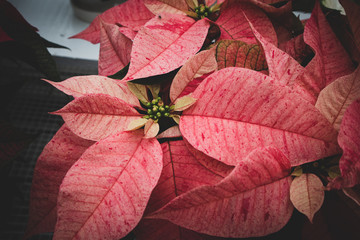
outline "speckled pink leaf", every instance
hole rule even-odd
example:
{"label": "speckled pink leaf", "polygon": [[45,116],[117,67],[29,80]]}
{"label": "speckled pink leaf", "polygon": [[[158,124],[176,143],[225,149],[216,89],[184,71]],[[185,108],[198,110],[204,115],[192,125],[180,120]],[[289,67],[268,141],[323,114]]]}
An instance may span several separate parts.
{"label": "speckled pink leaf", "polygon": [[322,182],[317,176],[313,174],[305,173],[300,176],[295,178],[292,182],[290,188],[290,197],[291,201],[296,209],[307,216],[311,223],[315,214],[319,210],[323,203],[324,199],[324,187]]}
{"label": "speckled pink leaf", "polygon": [[169,141],[161,144],[163,152],[163,170],[160,179],[151,196],[148,206],[147,213],[150,213],[162,207],[174,198],[196,187],[206,185],[215,184],[223,179],[223,177],[211,171],[200,164],[194,156],[188,149],[183,140],[177,141]]}
{"label": "speckled pink leaf", "polygon": [[200,151],[199,151],[189,144],[185,139],[184,141],[188,149],[196,159],[198,162],[211,171],[223,177],[227,177],[234,168],[234,166],[230,166],[223,163],[213,158],[212,158],[205,154]]}
{"label": "speckled pink leaf", "polygon": [[91,146],[94,142],[80,138],[71,132],[69,128],[64,124],[58,131],[52,139],[45,147],[38,159],[36,165],[34,172],[30,197],[29,220],[27,230],[25,236],[28,237],[35,234],[47,232],[53,232],[55,227],[57,216],[56,209],[58,193],[60,185],[66,173],[70,168],[78,159],[87,148]]}
{"label": "speckled pink leaf", "polygon": [[220,39],[231,39],[243,41],[250,44],[255,44],[256,40],[248,23],[248,21],[245,17],[243,13],[247,14],[246,15],[256,28],[268,41],[272,43],[277,44],[277,37],[273,27],[270,21],[264,12],[261,11],[261,9],[249,4],[239,2],[235,2],[227,6],[221,13],[220,17],[216,20],[216,24],[220,27],[221,33]]}
{"label": "speckled pink leaf", "polygon": [[329,121],[333,125],[336,130],[340,130],[340,125],[346,109],[353,102],[360,97],[360,65],[352,74],[341,77],[333,82],[322,90],[316,103],[316,106]]}
{"label": "speckled pink leaf", "polygon": [[265,55],[263,49],[259,45],[255,44],[246,44],[245,42],[233,40],[223,40],[219,41],[216,47],[216,59],[218,63],[218,68],[220,69],[228,67],[242,67],[254,70],[263,72],[263,73],[267,74],[268,67],[266,62]]}
{"label": "speckled pink leaf", "polygon": [[123,35],[132,40],[134,40],[135,36],[136,36],[137,32],[129,28],[125,27],[119,27],[118,29]]}
{"label": "speckled pink leaf", "polygon": [[354,70],[353,65],[347,53],[333,32],[320,8],[319,2],[317,0],[310,19],[306,23],[304,33],[304,41],[315,51],[315,55],[311,62],[305,67],[315,74],[317,85],[323,88],[339,77],[350,74]]}
{"label": "speckled pink leaf", "polygon": [[287,87],[283,87],[273,83],[275,79],[261,73],[243,68],[225,68],[214,73],[204,80],[194,92],[193,97],[199,100],[189,109],[184,111],[180,120],[180,130],[189,143],[197,149],[218,160],[230,165],[235,165],[256,148],[260,146],[274,146],[283,152],[289,159],[293,166],[301,164],[335,154],[340,151],[336,143],[337,133],[331,125],[313,105],[302,99],[299,95],[294,93]]}
{"label": "speckled pink leaf", "polygon": [[360,134],[359,130],[360,122],[360,99],[356,99],[348,108],[345,113],[341,124],[339,133],[338,140],[340,146],[343,150],[343,154],[340,160],[339,165],[341,173],[341,177],[337,178],[333,183],[330,183],[331,188],[337,188],[352,187],[357,184],[360,184]]}
{"label": "speckled pink leaf", "polygon": [[130,61],[130,56],[132,45],[132,41],[124,35],[119,31],[119,27],[115,24],[109,24],[101,21],[100,40],[100,49],[99,58],[98,71],[99,75],[106,76],[112,75],[116,73],[126,66]]}
{"label": "speckled pink leaf", "polygon": [[276,83],[283,86],[287,86],[307,100],[313,104],[315,104],[316,100],[321,88],[306,68],[302,67],[296,60],[286,53],[281,50],[271,43],[266,40],[253,26],[250,21],[250,26],[251,26],[255,36],[262,46],[264,50],[266,59],[269,69],[269,76],[276,79]]}
{"label": "speckled pink leaf", "polygon": [[144,3],[147,8],[155,15],[160,14],[166,12],[166,13],[179,14],[185,15],[186,13],[184,12],[188,11],[188,4],[187,6],[186,0],[144,0]]}
{"label": "speckled pink leaf", "polygon": [[107,23],[114,24],[118,23],[119,24],[127,27],[135,31],[137,31],[149,20],[154,16],[146,7],[143,3],[143,0],[129,0],[125,2],[112,8],[111,8],[95,18],[88,28],[81,32],[73,36],[72,38],[79,38],[90,41],[95,44],[100,42],[100,19]]}
{"label": "speckled pink leaf", "polygon": [[157,136],[158,139],[165,138],[173,138],[182,137],[181,133],[179,129],[178,125],[171,127],[166,130]]}
{"label": "speckled pink leaf", "polygon": [[157,183],[161,173],[162,165],[162,151],[160,145],[156,139],[144,139],[142,129],[134,132],[122,132],[106,138],[89,148],[71,168],[66,175],[61,185],[58,200],[58,219],[53,239],[119,239],[125,236],[137,225],[142,216],[151,193]]}
{"label": "speckled pink leaf", "polygon": [[103,94],[89,94],[74,100],[61,109],[53,113],[63,116],[62,117],[70,129],[76,134],[83,138],[96,141],[100,140],[114,133],[126,130],[130,122],[142,116],[132,107],[120,99]]}
{"label": "speckled pink leaf", "polygon": [[207,34],[209,26],[209,22],[205,19],[196,21],[189,17],[185,16],[163,13],[160,17],[156,16],[151,20],[139,31],[134,40],[131,56],[131,61],[128,73],[124,79],[129,80],[167,73],[181,66],[189,59],[199,51],[202,46]]}
{"label": "speckled pink leaf", "polygon": [[49,83],[61,91],[76,98],[78,98],[88,94],[104,94],[121,99],[130,105],[140,107],[139,101],[129,89],[126,83],[114,80],[103,76],[93,75],[86,76],[80,76],[72,77],[68,79],[61,82],[54,82],[46,80]]}
{"label": "speckled pink leaf", "polygon": [[215,56],[215,48],[208,50],[202,51],[194,56],[185,63],[180,69],[176,76],[174,78],[170,88],[170,98],[172,102],[175,102],[178,97],[182,96],[183,91],[194,78],[197,78],[214,71],[217,70],[217,64]]}
{"label": "speckled pink leaf", "polygon": [[302,62],[307,55],[311,53],[311,50],[308,45],[306,45],[305,41],[304,43],[303,34],[301,34],[287,41],[280,44],[279,43],[279,48],[288,54],[293,58],[300,63]]}
{"label": "speckled pink leaf", "polygon": [[272,148],[261,149],[255,150],[239,163],[230,175],[217,184],[208,186],[199,187],[177,197],[168,204],[150,216],[152,218],[157,218],[170,220],[174,223],[195,231],[211,235],[225,237],[240,237],[263,236],[279,230],[286,224],[292,213],[293,208],[289,198],[289,189],[291,181],[291,177],[289,177],[290,165],[288,159],[276,149]]}

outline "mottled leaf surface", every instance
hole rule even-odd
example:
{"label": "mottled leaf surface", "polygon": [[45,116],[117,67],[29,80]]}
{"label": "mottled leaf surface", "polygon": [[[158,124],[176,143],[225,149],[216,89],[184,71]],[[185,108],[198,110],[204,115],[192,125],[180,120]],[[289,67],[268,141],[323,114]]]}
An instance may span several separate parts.
{"label": "mottled leaf surface", "polygon": [[184,91],[193,79],[198,78],[206,74],[217,70],[217,63],[215,57],[215,48],[208,50],[202,51],[194,56],[190,59],[182,66],[177,74],[174,78],[170,88],[170,98],[173,103],[178,97],[182,96]]}
{"label": "mottled leaf surface", "polygon": [[72,38],[80,38],[91,42],[95,44],[100,42],[100,20],[110,24],[115,24],[117,23],[121,25],[129,28],[132,30],[137,31],[148,21],[154,16],[146,7],[143,2],[143,0],[129,0],[125,2],[112,8],[111,8],[95,18],[91,24],[83,31],[73,36]]}
{"label": "mottled leaf surface", "polygon": [[93,75],[87,76],[77,76],[69,78],[61,82],[52,82],[47,80],[46,81],[61,91],[76,98],[78,98],[88,94],[104,94],[121,99],[130,105],[140,107],[139,101],[129,89],[126,83],[117,81],[103,76]]}
{"label": "mottled leaf surface", "polygon": [[264,12],[260,9],[250,4],[239,2],[234,2],[228,5],[222,12],[220,16],[216,21],[216,24],[220,27],[221,33],[220,40],[224,39],[228,39],[239,40],[251,44],[256,44],[256,40],[248,23],[247,17],[264,37],[269,41],[277,45],[277,39],[276,34],[272,25],[270,21]]}
{"label": "mottled leaf surface", "polygon": [[353,65],[347,53],[333,32],[321,10],[319,3],[317,1],[310,18],[306,23],[304,31],[304,41],[312,48],[315,53],[314,59],[305,67],[314,73],[317,82],[321,89],[339,77],[350,74],[353,70]]}
{"label": "mottled leaf surface", "polygon": [[216,49],[216,59],[218,64],[218,68],[221,69],[228,67],[241,67],[251,69],[258,71],[262,71],[266,74],[268,67],[266,61],[264,52],[260,46],[256,44],[248,44],[244,42],[240,41],[232,40],[222,40],[217,44]]}
{"label": "mottled leaf surface", "polygon": [[239,237],[262,236],[277,231],[285,225],[291,216],[293,208],[289,198],[289,191],[291,180],[289,176],[290,164],[286,157],[277,150],[273,148],[255,150],[239,163],[230,175],[217,184],[208,186],[199,187],[177,197],[168,204],[150,216],[153,218],[167,219],[178,225],[200,232],[211,235],[225,237]]}
{"label": "mottled leaf surface", "polygon": [[196,21],[186,16],[174,15],[163,13],[161,17],[157,16],[152,19],[139,31],[134,40],[131,55],[131,62],[128,73],[125,77],[125,80],[129,80],[167,73],[181,66],[189,59],[199,51],[202,46],[207,34],[209,26],[209,22],[205,19]]}
{"label": "mottled leaf surface", "polygon": [[317,98],[316,106],[334,127],[336,130],[340,130],[340,125],[346,109],[347,109],[350,104],[360,97],[360,67],[357,68],[352,74],[341,77],[330,84],[321,91],[318,100]]}
{"label": "mottled leaf surface", "polygon": [[112,75],[116,73],[122,69],[129,64],[130,60],[130,55],[132,46],[132,42],[129,38],[124,35],[119,31],[119,27],[115,24],[109,24],[101,21],[100,36],[100,51],[99,56],[98,71],[99,75],[106,76]]}
{"label": "mottled leaf surface", "polygon": [[283,87],[273,83],[275,80],[258,72],[242,68],[227,68],[218,71],[206,78],[193,93],[193,97],[199,100],[189,109],[184,111],[180,121],[180,130],[186,139],[193,147],[218,160],[230,165],[235,165],[256,148],[260,146],[274,146],[283,152],[289,159],[292,165],[297,165],[332,155],[340,151],[336,143],[337,134],[331,125],[314,106],[295,94],[287,87]]}
{"label": "mottled leaf surface", "polygon": [[119,239],[127,235],[140,221],[152,191],[159,179],[162,167],[162,151],[160,145],[156,139],[143,139],[143,132],[140,130],[135,132],[124,132],[113,135],[101,141],[89,148],[71,168],[66,175],[60,188],[58,203],[58,219],[53,239]]}
{"label": "mottled leaf surface", "polygon": [[127,129],[129,123],[141,116],[135,109],[120,99],[102,94],[89,94],[74,100],[61,109],[53,113],[63,116],[62,117],[70,129],[76,134],[83,138],[91,140],[97,141],[117,132],[123,131]]}
{"label": "mottled leaf surface", "polygon": [[94,142],[80,138],[76,135],[64,124],[58,131],[52,139],[45,147],[38,159],[35,168],[32,183],[30,199],[29,216],[27,230],[25,236],[28,237],[35,234],[54,231],[57,218],[57,199],[60,185],[65,175],[70,168],[80,157],[87,148],[91,146]]}
{"label": "mottled leaf surface", "polygon": [[315,214],[319,210],[323,203],[324,199],[324,187],[322,182],[315,174],[305,173],[298,177],[295,177],[291,184],[290,189],[290,197],[291,201],[296,209],[304,214],[309,218],[311,223]]}

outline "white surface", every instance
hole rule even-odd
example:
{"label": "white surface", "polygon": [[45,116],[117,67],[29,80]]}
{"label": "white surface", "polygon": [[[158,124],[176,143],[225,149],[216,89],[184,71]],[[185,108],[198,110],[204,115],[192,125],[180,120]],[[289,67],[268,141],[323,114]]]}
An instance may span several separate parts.
{"label": "white surface", "polygon": [[67,47],[71,49],[71,51],[64,49],[59,49],[49,48],[50,53],[55,56],[59,56],[92,60],[98,60],[99,48],[99,44],[94,45],[84,40],[78,39],[67,39],[83,30],[90,24],[75,17],[71,5],[70,0],[7,0],[15,6],[28,22],[39,29],[39,34],[44,38],[50,41]]}

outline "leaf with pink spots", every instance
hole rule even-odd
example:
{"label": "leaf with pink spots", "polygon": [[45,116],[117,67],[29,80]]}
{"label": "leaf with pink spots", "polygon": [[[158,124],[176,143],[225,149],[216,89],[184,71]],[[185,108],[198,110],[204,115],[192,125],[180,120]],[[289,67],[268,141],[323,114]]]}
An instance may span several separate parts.
{"label": "leaf with pink spots", "polygon": [[132,133],[124,132],[113,135],[99,142],[87,149],[78,161],[68,171],[61,185],[58,200],[58,219],[54,234],[54,239],[119,239],[127,235],[140,221],[152,191],[159,179],[162,167],[162,151],[160,145],[156,139],[143,139],[143,132],[140,130]]}
{"label": "leaf with pink spots", "polygon": [[310,103],[291,91],[288,87],[275,84],[276,80],[261,73],[243,68],[225,68],[214,73],[205,79],[194,92],[192,96],[198,100],[192,107],[184,111],[180,119],[180,130],[187,141],[196,149],[228,165],[235,165],[256,148],[260,146],[274,146],[284,153],[289,159],[292,165],[298,165],[318,159],[336,154],[340,152],[336,139],[337,133],[323,115]]}
{"label": "leaf with pink spots", "polygon": [[221,237],[245,237],[262,236],[277,231],[285,225],[292,214],[293,208],[289,198],[289,190],[291,181],[290,172],[290,164],[287,158],[277,150],[273,148],[267,148],[263,149],[258,149],[254,151],[241,161],[230,174],[220,182],[214,185],[198,187],[176,198],[159,210],[148,217],[169,220],[174,223],[184,227],[198,232]]}
{"label": "leaf with pink spots", "polygon": [[70,168],[80,157],[87,148],[91,146],[94,142],[80,138],[71,132],[69,128],[64,124],[58,131],[52,139],[45,147],[38,159],[34,172],[31,191],[28,224],[25,236],[29,237],[32,235],[45,232],[53,232],[54,230],[57,218],[57,199],[60,185],[67,172]]}
{"label": "leaf with pink spots", "polygon": [[145,24],[145,26],[139,31],[134,40],[132,50],[129,70],[124,79],[128,81],[139,78],[143,78],[151,76],[165,74],[181,66],[199,51],[203,44],[208,32],[209,24],[208,20],[204,19],[197,21],[185,16],[164,13],[160,16],[157,16]]}

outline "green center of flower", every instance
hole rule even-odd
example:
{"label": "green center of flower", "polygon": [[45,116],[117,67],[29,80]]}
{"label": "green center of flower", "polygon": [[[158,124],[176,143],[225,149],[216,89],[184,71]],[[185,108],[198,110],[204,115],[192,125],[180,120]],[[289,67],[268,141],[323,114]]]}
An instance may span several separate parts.
{"label": "green center of flower", "polygon": [[162,97],[156,97],[158,98],[154,99],[150,102],[145,103],[145,106],[147,113],[148,114],[143,117],[147,119],[152,119],[156,121],[162,117],[170,117],[170,111],[172,110],[170,106],[164,104],[164,103],[161,98]]}
{"label": "green center of flower", "polygon": [[211,11],[209,7],[203,4],[198,5],[200,6],[195,7],[195,13],[197,14],[198,18],[203,18],[208,17],[211,13]]}

